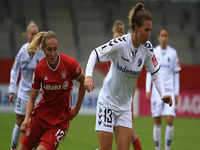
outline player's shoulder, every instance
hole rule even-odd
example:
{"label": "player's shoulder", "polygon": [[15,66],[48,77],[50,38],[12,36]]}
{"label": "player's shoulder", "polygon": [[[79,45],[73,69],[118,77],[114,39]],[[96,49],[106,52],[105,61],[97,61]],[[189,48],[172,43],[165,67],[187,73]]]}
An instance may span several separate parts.
{"label": "player's shoulder", "polygon": [[170,54],[175,55],[177,55],[177,53],[176,49],[168,45],[168,47],[167,47]]}
{"label": "player's shoulder", "polygon": [[41,59],[42,60],[37,63],[36,68],[40,69],[44,69],[46,65],[46,58],[45,57]]}
{"label": "player's shoulder", "polygon": [[62,53],[60,53],[61,61],[65,64],[74,65],[72,64],[79,63],[75,60],[76,59],[72,57]]}
{"label": "player's shoulder", "polygon": [[109,43],[109,46],[120,46],[127,45],[130,38],[131,38],[130,33],[126,34],[125,34],[116,38],[111,39],[108,43]]}
{"label": "player's shoulder", "polygon": [[23,44],[20,49],[18,53],[19,54],[28,52],[27,51],[27,50],[29,43],[28,42],[24,44]]}
{"label": "player's shoulder", "polygon": [[153,46],[150,41],[146,41],[146,44],[145,42],[144,47],[147,51],[148,52],[153,53],[154,49],[153,50]]}

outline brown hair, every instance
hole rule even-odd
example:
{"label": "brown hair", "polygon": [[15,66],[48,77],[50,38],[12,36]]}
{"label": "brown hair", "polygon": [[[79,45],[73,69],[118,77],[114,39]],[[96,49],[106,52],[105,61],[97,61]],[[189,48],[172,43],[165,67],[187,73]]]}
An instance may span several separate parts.
{"label": "brown hair", "polygon": [[152,18],[151,13],[144,8],[144,4],[140,2],[138,3],[137,3],[135,7],[134,7],[130,10],[128,18],[129,18],[129,25],[134,32],[135,30],[135,28],[136,26],[141,27],[143,25],[144,21],[148,20],[152,20]]}
{"label": "brown hair", "polygon": [[124,34],[125,32],[125,26],[124,22],[120,20],[116,20],[113,25],[112,31],[113,33],[117,33]]}
{"label": "brown hair", "polygon": [[37,33],[30,44],[28,48],[28,52],[31,53],[35,53],[40,45],[41,43],[41,47],[43,50],[46,46],[46,40],[53,38],[56,38],[56,36],[55,32],[51,31],[47,31],[49,32],[41,32]]}

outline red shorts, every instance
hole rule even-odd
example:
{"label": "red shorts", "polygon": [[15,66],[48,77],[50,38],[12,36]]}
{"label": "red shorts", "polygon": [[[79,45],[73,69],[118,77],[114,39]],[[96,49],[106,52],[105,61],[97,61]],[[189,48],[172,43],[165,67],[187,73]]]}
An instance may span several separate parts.
{"label": "red shorts", "polygon": [[32,150],[33,147],[37,144],[42,145],[48,150],[55,150],[58,146],[61,140],[66,136],[66,132],[69,127],[69,121],[65,121],[64,123],[54,126],[50,125],[42,120],[38,119],[37,116],[32,116],[31,119],[30,125],[26,132],[27,133],[24,133],[21,140],[21,144],[25,146],[27,149],[28,150]]}

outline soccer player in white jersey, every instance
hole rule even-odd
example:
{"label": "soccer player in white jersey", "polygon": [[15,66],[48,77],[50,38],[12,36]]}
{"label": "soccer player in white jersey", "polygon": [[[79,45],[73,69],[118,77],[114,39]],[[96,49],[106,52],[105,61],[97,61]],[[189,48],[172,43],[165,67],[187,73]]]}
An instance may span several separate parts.
{"label": "soccer player in white jersey", "polygon": [[111,61],[111,66],[109,71],[104,81],[102,89],[100,91],[98,98],[96,116],[96,129],[98,136],[99,142],[99,146],[100,150],[112,150],[113,132],[116,138],[117,148],[119,150],[128,150],[130,146],[131,137],[132,133],[132,116],[131,107],[133,86],[136,82],[138,74],[139,74],[143,67],[144,64],[152,74],[153,79],[161,95],[163,101],[172,105],[171,96],[165,95],[164,88],[159,77],[159,66],[154,55],[152,46],[149,40],[152,28],[152,18],[150,12],[147,11],[142,3],[138,3],[129,13],[129,22],[132,32],[128,34],[122,36],[111,40],[107,43],[103,44],[92,51],[89,58],[86,69],[86,78],[84,84],[88,92],[92,91],[94,87],[94,82],[92,77],[94,68],[97,62],[104,62]]}
{"label": "soccer player in white jersey", "polygon": [[[113,33],[113,38],[116,38],[121,36],[125,34],[125,25],[123,21],[121,20],[116,20],[113,25],[112,31]],[[133,128],[131,142],[135,150],[142,150],[142,147],[140,143],[140,140],[135,131],[134,126],[134,113],[133,106],[134,108],[133,102],[132,100],[132,120]],[[132,92],[132,97],[134,98],[136,87],[137,86],[134,86],[133,93]]]}
{"label": "soccer player in white jersey", "polygon": [[[179,97],[179,71],[181,70],[179,60],[177,55],[176,50],[168,45],[168,32],[166,29],[162,29],[159,34],[158,38],[160,45],[157,46],[154,51],[157,59],[160,65],[160,74],[164,83],[165,91],[167,94],[172,96],[172,100],[173,104],[171,108],[163,102],[154,84],[153,85],[152,89],[151,102],[151,107],[152,117],[154,118],[153,137],[155,145],[155,150],[160,150],[161,148],[161,118],[163,115],[166,119],[166,123],[165,140],[165,150],[170,150],[171,142],[172,142],[173,132],[174,126],[173,128],[173,123],[175,115],[175,103],[176,105]],[[147,99],[150,99],[151,79],[151,76],[149,72],[147,72],[146,85],[146,93]]]}
{"label": "soccer player in white jersey", "polygon": [[[16,114],[16,121],[12,134],[11,144],[11,148],[12,150],[16,149],[16,145],[17,146],[20,133],[20,126],[24,119],[26,110],[26,105],[28,101],[29,97],[29,93],[31,89],[33,72],[36,65],[44,56],[44,55],[43,51],[39,50],[35,53],[27,50],[30,43],[35,35],[38,33],[39,29],[38,25],[31,21],[28,25],[26,31],[25,35],[26,35],[28,42],[23,45],[20,49],[16,56],[15,60],[10,73],[10,83],[8,91],[9,93],[9,102],[13,102],[14,100],[15,95],[17,95],[15,112]],[[17,88],[17,82],[18,78],[20,72],[21,76],[19,84],[18,92],[16,92]]]}

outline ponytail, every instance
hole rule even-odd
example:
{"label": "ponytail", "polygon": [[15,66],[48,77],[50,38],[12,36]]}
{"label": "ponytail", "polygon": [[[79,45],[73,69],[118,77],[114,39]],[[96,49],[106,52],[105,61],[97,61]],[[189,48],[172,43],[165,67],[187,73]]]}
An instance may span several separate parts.
{"label": "ponytail", "polygon": [[135,30],[135,28],[136,26],[141,27],[143,25],[144,21],[148,20],[152,20],[152,18],[151,13],[144,8],[144,4],[140,2],[138,3],[137,3],[135,7],[134,7],[130,10],[128,18],[129,18],[129,26],[134,32]]}
{"label": "ponytail", "polygon": [[34,54],[37,50],[39,46],[40,45],[44,35],[46,32],[41,32],[37,33],[30,44],[28,48],[28,53],[30,54]]}

